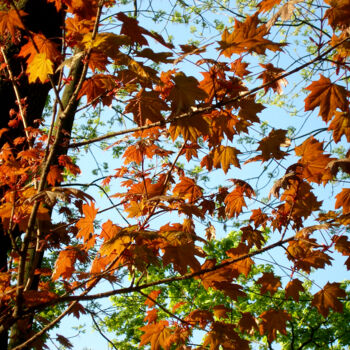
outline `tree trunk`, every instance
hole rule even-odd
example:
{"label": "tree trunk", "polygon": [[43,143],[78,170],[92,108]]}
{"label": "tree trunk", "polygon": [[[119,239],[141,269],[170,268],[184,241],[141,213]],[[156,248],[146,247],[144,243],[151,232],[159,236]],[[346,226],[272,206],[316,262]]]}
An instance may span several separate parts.
{"label": "tree trunk", "polygon": [[[36,33],[42,33],[48,38],[55,41],[60,46],[61,42],[63,19],[63,13],[57,13],[53,3],[48,4],[45,0],[24,0],[16,2],[19,9],[23,10],[28,15],[22,18],[27,30]],[[33,126],[34,120],[42,118],[42,114],[51,88],[49,83],[43,84],[35,83],[29,84],[26,75],[23,73],[17,83],[19,92],[21,99],[26,98],[26,121],[29,126]],[[4,75],[0,77],[0,104],[1,108],[0,129],[7,127],[10,120],[10,110],[18,111],[18,106],[16,103],[16,98],[12,84]],[[21,343],[27,338],[31,331],[31,319],[24,320],[24,319],[12,326],[10,341],[8,331],[0,332],[0,349],[7,350],[10,344],[10,348]],[[18,59],[16,56],[22,47],[28,41],[24,38],[25,34],[23,31],[19,44],[14,45],[10,41],[5,50],[10,68],[14,76],[19,76],[21,72],[25,70],[25,60]],[[8,269],[8,260],[11,249],[11,243],[7,233],[0,224],[0,272],[6,272]],[[15,146],[13,142],[15,138],[25,136],[23,124],[22,123],[16,128],[10,128],[0,139],[0,149],[6,142],[10,145],[15,153],[19,152],[29,145]],[[17,238],[23,233],[16,227],[12,235]],[[8,312],[5,307],[0,304],[0,315],[3,316]],[[6,187],[0,187],[0,196],[2,197],[6,190]],[[37,283],[33,283],[32,288],[37,290]],[[20,326],[25,324],[25,328]],[[27,262],[30,263],[30,257]]]}

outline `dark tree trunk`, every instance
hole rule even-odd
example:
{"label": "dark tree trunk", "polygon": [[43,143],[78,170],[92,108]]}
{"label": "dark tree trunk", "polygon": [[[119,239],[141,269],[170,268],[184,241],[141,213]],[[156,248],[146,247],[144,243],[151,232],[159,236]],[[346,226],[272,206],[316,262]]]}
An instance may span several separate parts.
{"label": "dark tree trunk", "polygon": [[[63,19],[63,14],[56,11],[53,3],[48,4],[45,0],[25,0],[16,2],[20,8],[28,14],[23,20],[27,29],[35,33],[43,33],[46,37],[56,41],[59,46],[61,42]],[[23,73],[18,82],[19,93],[21,98],[26,98],[26,119],[28,126],[33,126],[33,122],[37,119],[41,119],[44,108],[51,88],[49,83],[43,84],[29,84],[26,76]],[[1,110],[0,129],[7,127],[10,120],[10,113],[11,109],[18,110],[14,90],[11,81],[8,80],[6,76],[0,76],[0,106]],[[11,43],[5,49],[9,64],[14,75],[18,76],[21,72],[25,70],[25,60],[20,60],[16,56],[20,50],[21,46],[27,42],[23,35],[19,44],[15,45]],[[8,268],[8,259],[11,248],[11,241],[0,223],[0,272],[5,272]],[[14,146],[13,141],[15,138],[25,136],[23,125],[21,124],[16,128],[10,128],[0,139],[0,148],[6,143],[10,144],[16,153],[29,146],[23,143],[19,146]],[[15,326],[11,333],[11,346],[21,343],[26,339],[27,335],[22,329],[20,333]],[[9,332],[5,331],[0,334],[0,349],[4,350],[8,349],[9,337]],[[0,305],[0,316],[4,315],[7,311],[5,307]],[[0,197],[2,197],[6,189],[0,185]],[[14,232],[14,235],[20,236],[21,232]],[[33,289],[37,288],[37,283],[33,283]],[[29,326],[28,334],[31,330]]]}

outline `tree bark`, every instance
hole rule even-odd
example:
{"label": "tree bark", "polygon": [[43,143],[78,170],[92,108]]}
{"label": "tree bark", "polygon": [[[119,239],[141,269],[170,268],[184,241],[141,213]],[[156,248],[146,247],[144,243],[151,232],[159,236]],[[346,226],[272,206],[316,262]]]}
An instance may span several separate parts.
{"label": "tree bark", "polygon": [[[61,43],[63,20],[63,13],[58,13],[55,8],[53,3],[47,3],[46,0],[26,0],[16,2],[16,6],[27,14],[22,20],[27,30],[37,33],[42,33],[48,38],[56,42],[60,47]],[[24,128],[22,123],[16,128],[9,128],[8,123],[11,119],[10,112],[12,110],[18,111],[18,106],[12,83],[6,76],[2,75],[0,78],[0,103],[1,109],[0,128],[8,128],[9,129],[0,139],[0,149],[6,142],[11,146],[15,154],[29,146],[26,144],[15,147],[13,140],[18,137],[25,137]],[[29,84],[26,75],[23,73],[17,83],[20,97],[26,99],[26,121],[28,126],[33,126],[35,119],[42,119],[42,115],[51,87],[49,83],[43,84],[35,83]],[[23,30],[19,44],[13,44],[10,40],[5,48],[6,56],[8,60],[10,68],[14,76],[17,77],[25,70],[25,59],[19,59],[17,56],[21,48],[27,41],[25,32]],[[0,223],[0,272],[6,272],[8,269],[8,260],[11,249],[11,243],[7,233]],[[23,342],[31,331],[31,320],[22,320],[14,326],[11,331],[10,347],[14,346]],[[0,349],[5,350],[9,348],[9,331],[3,331],[0,335]],[[6,307],[0,304],[0,316],[6,315],[8,311]],[[12,235],[19,238],[21,234],[17,226]],[[6,188],[0,184],[0,192],[1,198],[6,191]],[[29,321],[29,325],[20,328],[20,322],[23,325]],[[32,288],[37,289],[37,283]]]}

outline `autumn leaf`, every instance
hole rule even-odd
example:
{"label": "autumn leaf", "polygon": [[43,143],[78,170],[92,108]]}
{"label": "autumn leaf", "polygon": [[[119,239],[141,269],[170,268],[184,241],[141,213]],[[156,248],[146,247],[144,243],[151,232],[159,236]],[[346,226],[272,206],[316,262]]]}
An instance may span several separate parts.
{"label": "autumn leaf", "polygon": [[350,142],[350,116],[349,112],[343,112],[335,111],[335,116],[331,121],[330,126],[329,124],[328,130],[333,130],[333,138],[336,143],[337,143],[341,140],[342,136],[346,137],[347,142]]}
{"label": "autumn leaf", "polygon": [[185,199],[188,199],[190,203],[192,203],[199,199],[202,196],[203,192],[201,187],[197,185],[195,181],[193,179],[186,177],[181,177],[179,183],[174,187],[173,191],[174,195],[181,197]]}
{"label": "autumn leaf", "polygon": [[295,148],[296,155],[303,157],[298,161],[303,167],[302,176],[309,182],[315,182],[319,184],[322,182],[325,184],[326,183],[333,178],[327,165],[336,158],[330,158],[329,154],[324,153],[323,148],[323,143],[318,141],[312,136],[307,139],[299,146]]}
{"label": "autumn leaf", "polygon": [[206,92],[200,88],[197,79],[191,76],[186,76],[184,73],[180,72],[175,74],[172,79],[174,84],[169,94],[168,98],[171,102],[171,108],[174,114],[176,115],[183,112],[187,112],[191,107],[196,105],[196,100],[204,100],[207,96]]}
{"label": "autumn leaf", "polygon": [[252,159],[257,160],[261,160],[264,162],[273,158],[278,160],[284,158],[288,153],[280,150],[281,145],[282,145],[287,141],[286,135],[287,131],[280,129],[273,129],[268,136],[259,141],[259,146],[256,151],[261,151],[261,155],[258,156]]}
{"label": "autumn leaf", "polygon": [[168,244],[162,249],[164,253],[162,257],[163,265],[165,266],[172,263],[175,270],[179,272],[182,276],[183,275],[188,272],[188,267],[190,267],[192,272],[197,271],[201,268],[199,261],[195,258],[196,250],[194,245],[192,242],[190,242],[177,245],[172,245]]}
{"label": "autumn leaf", "polygon": [[299,302],[299,294],[302,292],[304,292],[304,287],[302,286],[302,282],[298,279],[293,279],[292,281],[288,282],[288,283],[285,288],[285,295],[286,299],[290,298],[291,297],[294,301]]}
{"label": "autumn leaf", "polygon": [[[16,37],[15,33],[17,28],[24,29],[24,27],[21,18],[27,15],[28,14],[21,10],[17,11],[16,10],[11,8],[9,11],[0,11],[0,34],[3,36],[9,33],[11,36],[12,43],[16,41]],[[21,16],[19,18],[18,14]]]}
{"label": "autumn leaf", "polygon": [[264,242],[265,244],[265,238],[264,238],[261,230],[253,229],[250,225],[248,226],[243,227],[240,229],[242,232],[241,241],[243,242],[247,242],[249,247],[252,247],[254,244],[260,250],[262,246]]}
{"label": "autumn leaf", "polygon": [[344,112],[348,112],[348,104],[347,99],[348,93],[346,89],[342,86],[332,83],[329,78],[327,78],[320,74],[320,79],[311,83],[312,84],[305,88],[311,92],[305,100],[305,111],[311,111],[318,107],[320,107],[319,114],[326,123],[336,114],[334,113],[339,109]]}
{"label": "autumn leaf", "polygon": [[286,44],[275,43],[263,37],[268,34],[267,27],[263,24],[259,26],[260,21],[257,13],[252,16],[247,16],[244,22],[240,22],[236,18],[233,32],[231,34],[225,29],[222,35],[222,40],[219,42],[221,53],[229,58],[234,54],[240,54],[244,52],[254,52],[258,54],[265,54],[266,49],[273,51],[282,51],[282,47]]}
{"label": "autumn leaf", "polygon": [[151,350],[170,350],[171,345],[168,340],[169,336],[171,335],[171,331],[168,327],[169,325],[168,321],[161,320],[157,323],[153,324],[149,324],[139,329],[145,333],[141,337],[139,347],[144,346],[150,342]]}
{"label": "autumn leaf", "polygon": [[[238,275],[237,276],[242,273],[243,274],[247,277],[251,269],[251,267],[254,263],[252,259],[249,257],[243,259],[233,263],[230,268],[236,271]],[[227,255],[234,260],[239,258],[249,253],[250,248],[246,245],[242,243],[238,243],[240,244],[235,248],[232,248],[227,251],[226,252]]]}
{"label": "autumn leaf", "polygon": [[346,0],[340,0],[336,1],[332,0],[325,0],[325,4],[326,3],[332,6],[326,10],[324,17],[327,18],[329,23],[332,27],[334,29],[340,28],[340,29],[349,27],[350,21],[350,9],[349,2]]}
{"label": "autumn leaf", "polygon": [[227,195],[225,199],[226,209],[225,209],[227,214],[229,218],[232,218],[233,216],[237,216],[242,212],[242,208],[247,206],[244,197],[244,195],[250,198],[254,195],[255,195],[255,193],[249,184],[243,181],[240,180],[236,182],[236,186],[234,190]]}
{"label": "autumn leaf", "polygon": [[265,69],[257,78],[259,78],[263,80],[264,89],[265,93],[271,88],[272,90],[280,95],[283,93],[282,85],[286,86],[288,81],[284,78],[278,78],[285,72],[283,69],[275,67],[270,63],[267,64],[260,64],[261,67]]}
{"label": "autumn leaf", "polygon": [[59,279],[60,277],[67,280],[70,278],[75,271],[75,264],[78,259],[81,262],[87,262],[87,257],[86,252],[82,251],[79,246],[67,246],[64,250],[60,251],[60,252],[55,264],[55,268],[52,275],[52,280],[54,281]]}
{"label": "autumn leaf", "polygon": [[239,160],[238,159],[237,155],[241,153],[239,150],[233,147],[220,145],[219,147],[215,148],[213,155],[213,166],[216,168],[222,168],[225,174],[226,174],[231,165],[233,165],[236,167],[240,168]]}
{"label": "autumn leaf", "polygon": [[281,0],[262,0],[258,5],[260,9],[260,12],[266,12],[270,11],[273,7],[280,4],[281,2]]}
{"label": "autumn leaf", "polygon": [[[149,307],[151,308],[152,307],[155,305],[155,301],[158,297],[161,292],[161,290],[154,290],[149,293],[147,298],[144,304]],[[151,300],[152,299],[154,300]]]}
{"label": "autumn leaf", "polygon": [[60,183],[63,181],[62,170],[59,166],[55,165],[51,165],[50,168],[49,172],[47,176],[47,183],[55,187],[56,183]]}
{"label": "autumn leaf", "polygon": [[220,319],[221,318],[228,318],[232,310],[228,308],[223,305],[215,305],[213,308],[213,310],[214,316]]}
{"label": "autumn leaf", "polygon": [[345,291],[341,288],[339,283],[330,283],[328,282],[323,289],[314,295],[311,305],[316,307],[321,314],[325,317],[327,317],[330,309],[332,309],[337,312],[342,312],[343,308],[342,303],[337,298],[345,298],[347,295]]}
{"label": "autumn leaf", "polygon": [[273,273],[269,272],[265,272],[262,277],[261,277],[257,280],[257,284],[261,284],[260,294],[265,294],[269,291],[271,296],[276,293],[278,288],[282,286],[281,285],[280,278],[275,276]]}
{"label": "autumn leaf", "polygon": [[260,335],[267,335],[268,341],[272,342],[276,339],[278,330],[282,334],[287,335],[286,328],[286,322],[292,318],[287,312],[283,310],[278,310],[272,309],[262,313],[259,317],[261,319],[261,323],[259,325]]}
{"label": "autumn leaf", "polygon": [[336,198],[335,209],[337,209],[341,207],[343,208],[343,213],[346,214],[350,212],[350,189],[343,188],[342,191],[335,196]]}
{"label": "autumn leaf", "polygon": [[132,113],[134,117],[134,121],[140,126],[145,125],[147,120],[153,123],[154,122],[164,121],[164,117],[162,116],[161,111],[165,111],[169,109],[168,105],[160,98],[158,93],[154,91],[146,91],[142,88],[135,97],[129,101],[128,105],[125,108],[125,113]]}
{"label": "autumn leaf", "polygon": [[255,330],[258,331],[258,326],[254,317],[250,312],[244,312],[246,313],[242,313],[242,317],[241,317],[239,322],[238,325],[239,328],[242,333],[244,332],[250,334],[251,334],[251,332]]}
{"label": "autumn leaf", "polygon": [[76,228],[77,227],[79,231],[78,230],[77,238],[83,238],[85,242],[89,240],[91,236],[94,232],[94,221],[98,210],[93,202],[89,203],[91,204],[83,204],[82,208],[84,217],[79,220],[76,224]]}
{"label": "autumn leaf", "polygon": [[41,83],[45,83],[47,80],[49,75],[53,74],[53,62],[49,59],[47,58],[46,54],[42,53],[38,54],[36,54],[33,59],[28,65],[27,72],[29,76],[28,80],[29,80],[30,83],[35,83],[38,79]]}

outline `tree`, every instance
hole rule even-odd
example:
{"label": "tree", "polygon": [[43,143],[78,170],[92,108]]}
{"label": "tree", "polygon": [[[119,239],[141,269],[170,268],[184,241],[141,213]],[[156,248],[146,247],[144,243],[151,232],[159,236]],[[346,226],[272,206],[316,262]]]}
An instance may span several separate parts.
{"label": "tree", "polygon": [[[252,338],[265,336],[268,346],[282,338],[297,319],[297,303],[303,296],[318,315],[315,322],[344,310],[343,301],[347,299],[347,290],[339,281],[328,282],[314,290],[303,287],[303,276],[332,265],[333,261],[346,257],[345,266],[349,268],[350,247],[347,228],[350,208],[347,182],[349,171],[349,132],[348,53],[349,1],[264,0],[257,3],[238,1],[236,7],[225,1],[209,1],[193,5],[177,0],[168,20],[187,21],[210,8],[235,16],[233,26],[222,28],[224,22],[215,22],[222,35],[210,43],[172,43],[136,19],[143,14],[151,14],[156,23],[166,15],[150,1],[144,9],[139,2],[51,0],[2,1],[0,16],[1,57],[0,98],[2,109],[0,168],[2,199],[0,207],[1,229],[1,305],[0,340],[2,349],[43,348],[49,331],[67,315],[92,312],[83,302],[136,292],[147,299],[148,311],[139,345],[156,349],[191,349],[191,334],[198,328],[205,332],[201,348],[248,349]],[[179,316],[160,303],[154,308],[159,288],[171,289],[179,283],[190,288],[201,285],[203,295],[224,295],[249,305],[249,298],[243,290],[247,285],[261,295],[283,298],[281,303],[261,303],[258,316],[247,308],[228,318],[223,302],[193,309],[184,306]],[[78,182],[81,170],[75,160],[97,143],[113,152],[107,163],[122,159],[106,176],[100,166],[101,176],[86,184]],[[300,104],[313,122],[307,130],[270,125],[260,121],[263,110],[299,108]],[[227,226],[236,221],[242,235],[218,257],[210,255],[214,227],[209,221]],[[289,281],[285,284],[274,270],[255,266],[265,252],[279,258],[289,270]],[[103,210],[89,192],[92,186],[97,186],[112,204]],[[99,221],[100,214],[115,210],[119,218]],[[195,59],[193,76],[200,71],[201,79],[190,75],[185,62]],[[241,169],[254,169],[254,176],[231,176]],[[103,292],[93,289],[103,281],[109,281],[111,288]],[[298,349],[312,336],[300,342],[295,336],[290,346]],[[293,85],[293,95],[282,93],[288,81]],[[335,194],[335,203],[322,202],[321,197]],[[56,340],[69,348],[69,340],[60,335]],[[105,112],[110,106],[116,115]],[[220,174],[219,184],[213,174]],[[289,97],[297,99],[292,106]],[[294,48],[300,58],[295,60]]]}

